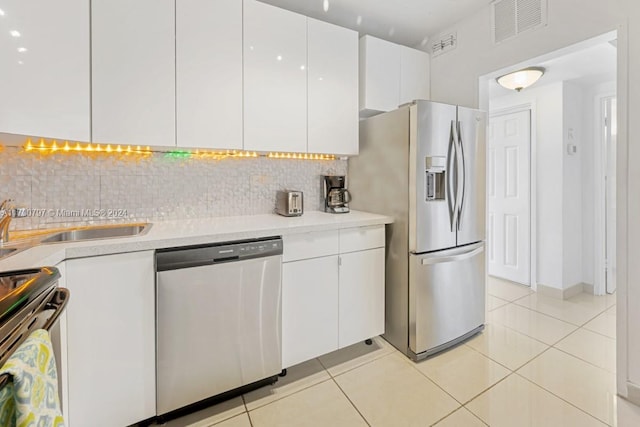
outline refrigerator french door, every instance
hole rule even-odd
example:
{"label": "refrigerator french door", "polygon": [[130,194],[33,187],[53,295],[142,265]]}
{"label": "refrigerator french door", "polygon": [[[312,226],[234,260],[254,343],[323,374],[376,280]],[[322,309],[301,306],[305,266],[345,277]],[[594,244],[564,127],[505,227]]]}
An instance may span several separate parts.
{"label": "refrigerator french door", "polygon": [[484,112],[453,105],[418,100],[394,110],[360,121],[360,155],[349,159],[350,190],[357,196],[351,203],[354,208],[392,216],[395,222],[388,226],[387,237],[385,313],[386,317],[384,338],[415,361],[421,359],[451,346],[482,330],[484,324],[485,296],[485,148],[486,116]]}
{"label": "refrigerator french door", "polygon": [[416,190],[410,191],[409,210],[409,252],[422,253],[465,245],[484,240],[485,236],[485,152],[484,135],[486,124],[486,115],[479,111],[452,105],[417,100],[409,111],[410,133],[410,161],[409,180]]}
{"label": "refrigerator french door", "polygon": [[409,348],[412,358],[420,359],[436,353],[476,333],[483,326],[485,306],[484,275],[485,263],[484,242],[443,251],[421,254],[411,254],[409,265],[409,325]]}

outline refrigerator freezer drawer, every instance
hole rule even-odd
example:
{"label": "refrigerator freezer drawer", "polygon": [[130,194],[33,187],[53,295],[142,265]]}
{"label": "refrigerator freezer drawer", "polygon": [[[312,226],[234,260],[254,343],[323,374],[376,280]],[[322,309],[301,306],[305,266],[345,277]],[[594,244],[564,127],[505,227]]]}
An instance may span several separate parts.
{"label": "refrigerator freezer drawer", "polygon": [[409,264],[409,348],[416,360],[435,353],[455,344],[469,335],[481,329],[485,320],[485,264],[484,241],[465,247],[419,255],[411,254]]}

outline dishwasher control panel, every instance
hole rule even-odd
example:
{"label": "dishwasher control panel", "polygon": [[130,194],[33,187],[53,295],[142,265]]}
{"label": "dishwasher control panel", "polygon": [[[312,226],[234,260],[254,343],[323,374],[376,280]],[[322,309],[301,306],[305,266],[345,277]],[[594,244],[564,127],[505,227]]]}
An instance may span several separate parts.
{"label": "dishwasher control panel", "polygon": [[217,263],[235,261],[259,257],[274,256],[283,254],[283,245],[281,237],[271,237],[269,238],[218,243],[213,244],[163,249],[156,251],[156,271],[164,271]]}

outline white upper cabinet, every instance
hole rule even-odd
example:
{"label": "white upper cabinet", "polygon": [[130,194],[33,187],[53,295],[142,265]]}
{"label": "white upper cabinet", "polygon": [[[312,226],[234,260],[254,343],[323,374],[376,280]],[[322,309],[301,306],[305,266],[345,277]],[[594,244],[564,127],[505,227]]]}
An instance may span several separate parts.
{"label": "white upper cabinet", "polygon": [[384,40],[369,36],[365,36],[360,39],[359,59],[360,63],[360,96],[360,110],[389,111],[397,108],[399,102],[400,84],[400,50],[398,45]]}
{"label": "white upper cabinet", "polygon": [[314,153],[328,153],[346,155],[358,155],[358,32],[310,18],[308,19],[308,151]]}
{"label": "white upper cabinet", "polygon": [[418,99],[429,99],[430,95],[429,76],[429,63],[430,59],[428,54],[424,52],[404,46],[400,46],[401,50],[400,73],[400,96],[399,105]]}
{"label": "white upper cabinet", "polygon": [[401,104],[417,99],[429,99],[429,57],[427,53],[370,36],[365,36],[360,39],[360,82],[360,116],[369,116],[381,112],[394,110]]}
{"label": "white upper cabinet", "polygon": [[183,147],[242,149],[242,89],[242,2],[238,0],[176,0],[176,91],[177,145]]}
{"label": "white upper cabinet", "polygon": [[0,3],[2,31],[0,35],[0,55],[2,59],[0,69],[0,132],[23,134],[80,141],[90,141],[90,90],[89,1],[85,0],[5,0]]}
{"label": "white upper cabinet", "polygon": [[175,146],[175,0],[91,0],[92,84],[92,138],[94,142],[162,146]]}
{"label": "white upper cabinet", "polygon": [[259,151],[274,151],[307,152],[307,28],[306,17],[253,0],[244,0],[244,149]]}

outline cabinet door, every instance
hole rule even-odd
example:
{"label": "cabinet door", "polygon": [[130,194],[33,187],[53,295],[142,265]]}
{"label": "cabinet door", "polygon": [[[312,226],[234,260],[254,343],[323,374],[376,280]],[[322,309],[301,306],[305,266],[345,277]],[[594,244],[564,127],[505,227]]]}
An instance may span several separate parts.
{"label": "cabinet door", "polygon": [[365,340],[384,333],[385,271],[384,247],[369,250],[340,255],[339,292],[339,349],[357,342]]}
{"label": "cabinet door", "polygon": [[314,153],[325,153],[349,155],[358,155],[358,34],[354,31],[308,17],[308,151]]}
{"label": "cabinet door", "polygon": [[92,426],[119,426],[130,425],[155,415],[155,313],[154,284],[155,280],[153,251],[148,251],[70,260],[66,261],[66,284],[72,295],[66,311],[68,383],[69,412],[65,416],[68,425],[73,427]]}
{"label": "cabinet door", "polygon": [[286,263],[283,264],[282,286],[282,349],[283,367],[288,367],[338,349],[338,256],[330,256]]}
{"label": "cabinet door", "polygon": [[242,2],[237,0],[176,0],[176,89],[177,145],[183,147],[242,149]]}
{"label": "cabinet door", "polygon": [[400,98],[399,103],[402,104],[418,99],[428,100],[430,95],[429,90],[429,57],[427,53],[404,46],[400,46],[401,50],[400,75]]}
{"label": "cabinet door", "polygon": [[244,146],[245,150],[270,151],[307,152],[307,56],[306,17],[253,0],[244,0]]}
{"label": "cabinet door", "polygon": [[160,146],[175,146],[175,0],[91,0],[92,88],[92,137],[95,142]]}
{"label": "cabinet door", "polygon": [[360,110],[377,111],[390,111],[395,109],[399,106],[400,80],[400,46],[384,40],[369,36],[365,36],[360,39]]}
{"label": "cabinet door", "polygon": [[0,38],[0,51],[3,55],[0,70],[0,132],[23,134],[80,141],[90,141],[90,91],[89,0],[62,0],[58,1],[42,0],[6,0],[1,3],[2,34]]}

